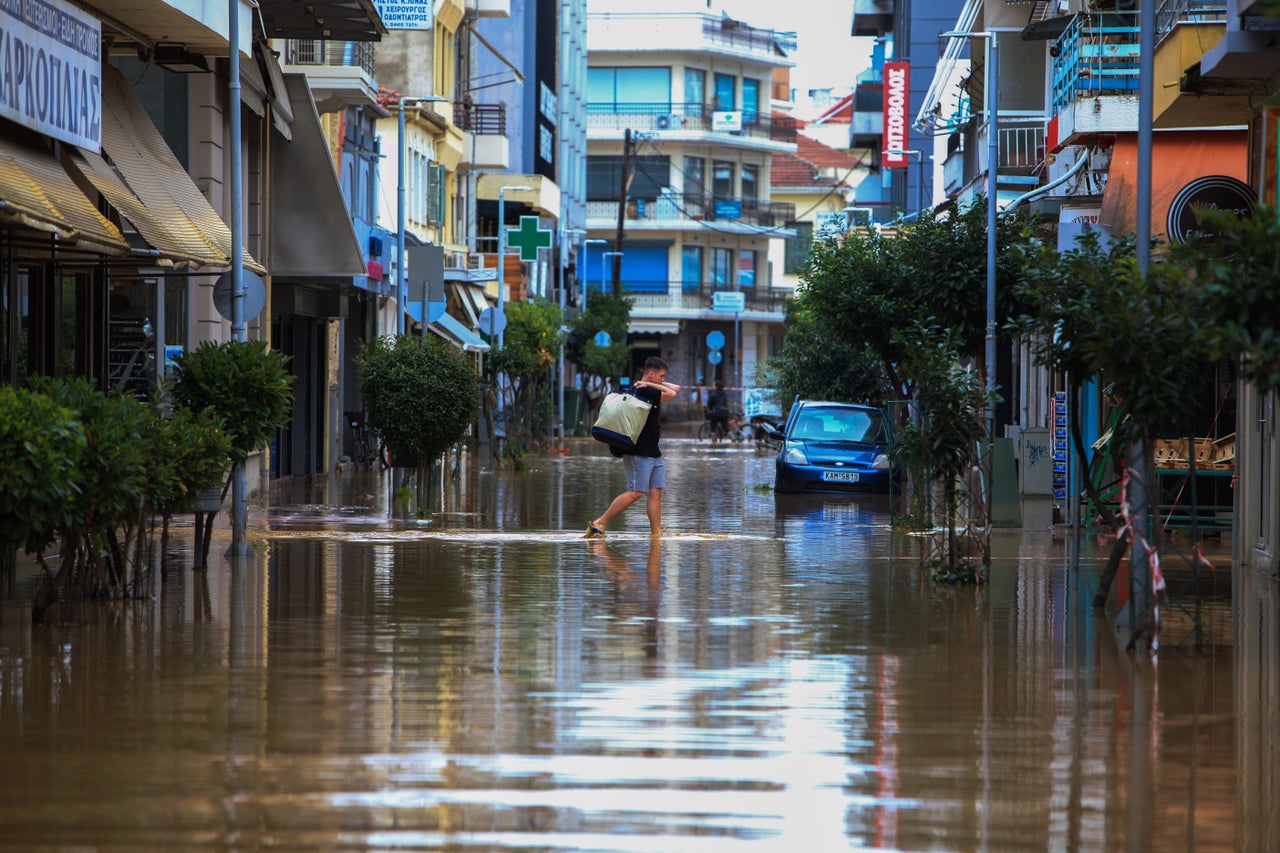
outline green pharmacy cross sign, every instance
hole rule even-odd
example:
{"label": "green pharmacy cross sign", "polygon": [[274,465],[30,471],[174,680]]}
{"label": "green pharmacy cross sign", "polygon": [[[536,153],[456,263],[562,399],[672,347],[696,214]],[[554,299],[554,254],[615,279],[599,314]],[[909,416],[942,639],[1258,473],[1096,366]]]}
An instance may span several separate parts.
{"label": "green pharmacy cross sign", "polygon": [[507,230],[507,245],[520,248],[520,261],[531,262],[537,260],[539,248],[550,248],[552,244],[552,233],[550,229],[539,229],[537,216],[521,216],[520,221],[520,228]]}

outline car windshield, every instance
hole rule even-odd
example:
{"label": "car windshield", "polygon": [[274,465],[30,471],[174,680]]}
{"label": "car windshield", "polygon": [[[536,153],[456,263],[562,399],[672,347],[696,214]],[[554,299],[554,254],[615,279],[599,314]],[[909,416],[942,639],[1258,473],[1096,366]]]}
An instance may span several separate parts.
{"label": "car windshield", "polygon": [[884,418],[877,412],[847,408],[806,408],[799,416],[794,429],[793,438],[803,440],[840,441],[873,444],[884,440]]}

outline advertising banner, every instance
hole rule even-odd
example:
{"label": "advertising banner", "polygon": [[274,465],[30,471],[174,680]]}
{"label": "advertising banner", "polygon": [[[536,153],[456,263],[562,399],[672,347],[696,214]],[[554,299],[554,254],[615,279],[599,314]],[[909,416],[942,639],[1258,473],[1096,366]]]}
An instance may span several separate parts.
{"label": "advertising banner", "polygon": [[[908,119],[910,103],[910,64],[906,62],[885,62],[883,72],[884,85],[883,100],[883,147],[885,151],[904,152],[908,147]],[[910,159],[905,153],[883,154],[882,167],[887,168],[907,168]]]}

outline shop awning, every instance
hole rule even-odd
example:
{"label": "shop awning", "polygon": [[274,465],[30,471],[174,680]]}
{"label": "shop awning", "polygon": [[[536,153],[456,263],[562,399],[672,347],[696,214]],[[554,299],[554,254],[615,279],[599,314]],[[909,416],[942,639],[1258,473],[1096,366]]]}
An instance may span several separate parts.
{"label": "shop awning", "polygon": [[478,334],[468,329],[459,321],[448,314],[443,314],[439,319],[429,325],[429,330],[467,352],[486,352],[490,350],[490,346],[481,339]]}
{"label": "shop awning", "polygon": [[461,282],[448,282],[456,294],[459,305],[467,314],[474,325],[479,322],[480,314],[489,306],[489,302],[482,286]]}
{"label": "shop awning", "polygon": [[[166,243],[180,248],[181,256],[201,267],[229,268],[232,239],[230,229],[213,208],[174,155],[120,72],[110,65],[103,65],[103,150],[126,185],[166,231]],[[267,270],[244,250],[243,263],[245,269],[264,275]],[[86,151],[85,158],[99,156]],[[142,223],[134,222],[141,233]]]}
{"label": "shop awning", "polygon": [[10,138],[0,140],[0,223],[16,224],[55,235],[87,251],[116,255],[126,255],[130,247],[120,230],[103,216],[75,184],[60,163],[44,147]]}
{"label": "shop awning", "polygon": [[642,319],[633,319],[628,326],[628,333],[633,334],[678,334],[680,330],[680,320]]}
{"label": "shop awning", "polygon": [[271,197],[270,258],[272,275],[276,278],[349,278],[368,275],[365,259],[341,190],[311,91],[304,74],[284,74],[284,81],[294,116],[291,142],[275,139],[271,147]]}

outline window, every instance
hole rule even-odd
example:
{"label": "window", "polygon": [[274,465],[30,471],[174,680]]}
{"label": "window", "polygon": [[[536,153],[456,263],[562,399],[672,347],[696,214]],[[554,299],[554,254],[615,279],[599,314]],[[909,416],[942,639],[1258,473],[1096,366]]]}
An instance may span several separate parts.
{"label": "window", "polygon": [[757,268],[758,260],[756,251],[743,250],[739,252],[738,273],[738,285],[743,288],[754,288],[757,280]]}
{"label": "window", "polygon": [[744,78],[742,82],[742,98],[743,124],[752,124],[759,120],[759,80]]}
{"label": "window", "polygon": [[717,198],[731,198],[735,197],[734,186],[734,163],[727,161],[718,161],[713,161],[712,189],[713,195]]}
{"label": "window", "polygon": [[588,69],[588,104],[606,111],[613,111],[618,105],[652,105],[659,111],[670,112],[671,90],[671,70],[666,67],[644,67],[600,68]]}
{"label": "window", "polygon": [[684,159],[683,191],[686,196],[700,200],[705,190],[705,159],[686,155]]}
{"label": "window", "polygon": [[[589,201],[614,201],[618,199],[621,183],[622,156],[588,156],[587,161],[587,197]],[[668,156],[642,156],[633,158],[634,168],[629,197],[656,200],[662,188],[670,186],[670,162]]]}
{"label": "window", "polygon": [[687,292],[697,292],[701,288],[704,250],[702,246],[683,245],[681,254],[682,258],[681,265],[682,289]]}
{"label": "window", "polygon": [[759,198],[759,183],[758,179],[759,171],[759,167],[755,165],[743,164],[741,167],[741,197],[745,199],[752,200]]}
{"label": "window", "polygon": [[806,222],[797,222],[794,226],[796,233],[795,237],[786,238],[785,243],[784,266],[784,274],[793,275],[798,274],[803,270],[808,258],[813,238],[814,223]]}
{"label": "window", "polygon": [[725,248],[711,248],[709,279],[714,290],[725,290],[731,281],[732,267],[732,250]]}
{"label": "window", "polygon": [[684,79],[684,98],[687,112],[696,115],[703,115],[703,110],[706,103],[706,72],[700,69],[686,69]]}
{"label": "window", "polygon": [[733,75],[715,74],[715,110],[733,110],[736,106],[736,79]]}
{"label": "window", "polygon": [[428,166],[427,210],[427,222],[429,226],[440,227],[444,224],[443,218],[445,209],[445,191],[446,171],[443,165],[435,164]]}

